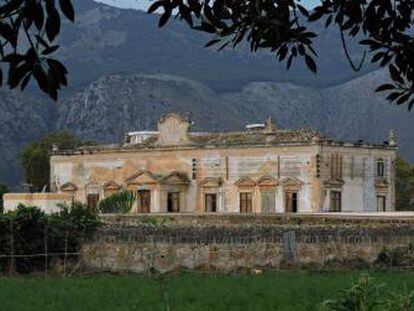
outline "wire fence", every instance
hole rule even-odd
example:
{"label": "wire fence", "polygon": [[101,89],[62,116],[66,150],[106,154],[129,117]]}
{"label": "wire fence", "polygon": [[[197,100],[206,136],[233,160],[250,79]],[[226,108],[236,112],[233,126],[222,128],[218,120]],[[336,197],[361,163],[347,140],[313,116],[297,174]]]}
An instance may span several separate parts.
{"label": "wire fence", "polygon": [[57,226],[47,222],[39,224],[33,223],[28,222],[26,218],[23,218],[19,221],[10,217],[7,222],[2,221],[0,231],[0,275],[7,276],[13,276],[30,273],[47,276],[51,273],[62,276],[69,276],[74,274],[81,265],[81,256],[80,247],[85,241],[87,237],[86,231],[76,232],[77,242],[73,241],[74,232],[73,227],[69,225]]}

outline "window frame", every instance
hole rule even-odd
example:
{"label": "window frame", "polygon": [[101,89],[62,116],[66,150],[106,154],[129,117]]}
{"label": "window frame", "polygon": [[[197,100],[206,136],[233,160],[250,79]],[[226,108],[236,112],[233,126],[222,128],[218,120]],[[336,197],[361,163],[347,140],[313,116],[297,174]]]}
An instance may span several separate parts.
{"label": "window frame", "polygon": [[[207,192],[205,193],[204,194],[204,211],[207,213],[213,213],[217,212],[218,206],[218,194],[214,192]],[[214,206],[213,210],[207,210],[208,206],[207,201],[208,201],[208,197],[212,197],[214,199],[211,201],[215,203],[211,206]]]}
{"label": "window frame", "polygon": [[[239,192],[239,212],[243,214],[252,213],[253,213],[253,192],[249,191],[241,191],[243,192]],[[246,204],[242,204],[243,200],[245,203]]]}
{"label": "window frame", "polygon": [[[377,202],[376,206],[377,208],[377,212],[386,212],[387,202],[387,196],[382,194],[377,194],[376,199],[377,199],[376,203]],[[380,200],[379,202],[380,197],[382,200],[382,206],[380,211],[380,208],[379,204]]]}
{"label": "window frame", "polygon": [[[98,207],[99,201],[99,194],[95,193],[88,193],[86,197],[86,202],[88,209],[96,209]],[[94,198],[93,199],[92,201],[95,203],[92,205],[90,203],[90,198]]]}
{"label": "window frame", "polygon": [[385,160],[381,158],[378,158],[376,162],[376,176],[380,178],[385,178],[386,176],[386,167]]}
{"label": "window frame", "polygon": [[338,212],[342,212],[342,192],[338,190],[331,190],[330,193],[330,212],[334,212],[334,213]]}

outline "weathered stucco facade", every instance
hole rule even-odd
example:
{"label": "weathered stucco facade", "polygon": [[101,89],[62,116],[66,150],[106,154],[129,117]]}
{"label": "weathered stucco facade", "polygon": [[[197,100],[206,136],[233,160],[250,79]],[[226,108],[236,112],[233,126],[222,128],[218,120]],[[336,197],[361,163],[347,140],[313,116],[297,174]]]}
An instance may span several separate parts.
{"label": "weathered stucco facade", "polygon": [[343,211],[370,212],[394,210],[394,164],[396,147],[392,134],[387,144],[377,145],[335,141],[311,130],[280,130],[269,120],[264,124],[253,125],[243,132],[221,133],[196,133],[188,131],[191,123],[175,114],[168,114],[159,121],[157,132],[138,132],[127,135],[123,144],[88,147],[70,151],[55,150],[51,160],[51,182],[53,191],[73,195],[74,199],[94,205],[99,200],[125,187],[137,193],[137,201],[133,212],[194,212],[198,213],[213,212],[224,212],[269,213]]}

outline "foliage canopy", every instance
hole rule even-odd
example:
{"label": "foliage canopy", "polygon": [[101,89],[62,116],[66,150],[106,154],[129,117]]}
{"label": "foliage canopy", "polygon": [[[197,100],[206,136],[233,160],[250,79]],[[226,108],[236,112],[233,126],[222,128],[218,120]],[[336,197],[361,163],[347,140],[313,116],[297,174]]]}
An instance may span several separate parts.
{"label": "foliage canopy", "polygon": [[50,157],[53,146],[56,145],[60,150],[73,149],[80,146],[93,144],[93,141],[83,141],[72,134],[63,130],[62,132],[53,133],[46,136],[41,139],[30,144],[24,149],[20,156],[24,170],[25,180],[28,184],[32,185],[34,191],[41,191],[48,186],[50,175]]}
{"label": "foliage canopy", "polygon": [[[67,85],[67,71],[64,65],[58,60],[49,56],[58,50],[59,46],[54,42],[60,31],[61,25],[61,16],[65,16],[69,20],[73,22],[75,18],[74,9],[70,0],[7,0],[5,1],[0,1],[0,58],[2,63],[8,65],[8,74],[7,83],[11,88],[15,88],[19,86],[23,89],[27,86],[32,77],[35,79],[40,89],[52,98],[56,100],[58,95],[57,93],[61,86]],[[0,84],[2,83],[3,73],[3,68],[0,67]]]}
{"label": "foliage canopy", "polygon": [[7,186],[5,184],[1,183],[0,184],[0,214],[3,213],[3,196],[4,194],[9,192],[9,190]]}
{"label": "foliage canopy", "polygon": [[[91,235],[100,223],[96,215],[84,205],[79,203],[74,203],[73,205],[64,207],[60,212],[52,214],[46,214],[37,207],[27,207],[21,204],[16,210],[0,215],[0,254],[14,254],[19,256],[13,259],[5,257],[0,258],[0,272],[7,267],[12,269],[19,273],[26,273],[44,270],[46,263],[50,265],[50,261],[45,261],[45,256],[30,256],[34,254],[53,254],[76,253],[79,249],[84,239]],[[45,244],[47,240],[47,249]]]}
{"label": "foliage canopy", "polygon": [[414,165],[408,162],[401,158],[396,159],[395,170],[396,178],[395,182],[396,194],[396,209],[401,211],[402,210],[414,210]]}
{"label": "foliage canopy", "polygon": [[[159,27],[164,26],[176,11],[177,19],[184,20],[191,28],[213,35],[212,39],[205,46],[220,44],[219,50],[229,45],[235,47],[245,41],[250,45],[251,52],[265,50],[274,55],[278,62],[285,62],[289,69],[294,59],[301,58],[312,72],[317,73],[316,59],[318,55],[313,46],[313,39],[319,35],[310,31],[305,21],[312,22],[318,21],[324,23],[326,27],[337,27],[345,53],[353,69],[360,70],[367,56],[370,56],[372,62],[388,69],[391,82],[377,88],[377,91],[389,91],[388,100],[393,101],[398,105],[407,103],[410,111],[414,105],[414,41],[410,32],[413,27],[413,14],[414,2],[402,0],[324,0],[313,10],[308,10],[302,5],[304,1],[296,0],[247,0],[243,1],[231,0],[156,0],[147,11],[152,13],[162,9],[162,14],[159,20]],[[367,50],[356,64],[348,52],[346,39],[350,37],[361,38],[360,44],[365,46]]]}

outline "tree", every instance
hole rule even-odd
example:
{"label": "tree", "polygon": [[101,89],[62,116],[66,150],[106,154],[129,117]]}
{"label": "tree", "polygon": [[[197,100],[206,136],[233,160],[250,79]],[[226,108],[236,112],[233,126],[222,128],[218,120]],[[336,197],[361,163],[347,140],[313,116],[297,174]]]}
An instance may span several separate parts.
{"label": "tree", "polygon": [[33,186],[33,191],[41,191],[48,186],[50,175],[50,155],[54,144],[61,150],[73,149],[83,145],[88,145],[95,144],[91,141],[83,141],[72,134],[65,131],[60,132],[48,135],[39,140],[28,145],[23,151],[20,156],[22,163],[26,182]]}
{"label": "tree", "polygon": [[1,183],[0,184],[0,214],[3,213],[3,207],[4,209],[3,200],[3,196],[4,194],[9,192],[8,188],[5,184]]}
{"label": "tree", "polygon": [[56,59],[49,57],[52,53],[56,52],[59,46],[52,43],[60,32],[61,20],[61,15],[74,22],[74,11],[71,0],[59,0],[59,7],[57,7],[55,0],[6,0],[0,2],[0,62],[3,66],[0,69],[0,86],[2,83],[4,65],[8,66],[8,76],[7,83],[12,89],[20,86],[22,90],[26,87],[32,77],[35,79],[40,89],[56,100],[58,91],[62,85],[67,85],[67,71],[64,65]]}
{"label": "tree", "polygon": [[[409,111],[414,107],[414,41],[412,37],[414,1],[394,0],[321,0],[320,5],[310,11],[300,4],[305,1],[295,0],[247,0],[243,1],[233,0],[156,0],[147,11],[152,13],[162,9],[162,14],[159,20],[159,27],[164,26],[174,13],[178,19],[185,21],[192,29],[211,34],[213,38],[205,46],[220,44],[219,50],[229,45],[235,47],[245,41],[250,45],[251,52],[266,50],[273,54],[278,62],[286,62],[287,68],[290,68],[294,59],[301,58],[312,72],[317,73],[316,59],[318,54],[314,49],[312,43],[317,34],[309,30],[305,22],[323,22],[326,27],[337,27],[341,39],[345,54],[354,70],[360,70],[367,56],[371,56],[371,61],[382,67],[388,67],[391,82],[377,88],[377,91],[390,91],[387,99],[399,105],[407,102]],[[349,37],[363,38],[359,43],[368,49],[357,64],[348,53],[346,41]]]}
{"label": "tree", "polygon": [[396,209],[401,211],[406,210],[414,210],[414,164],[411,164],[401,158],[396,159],[395,169],[396,179],[395,183],[396,191]]}

